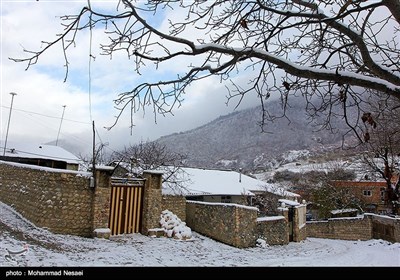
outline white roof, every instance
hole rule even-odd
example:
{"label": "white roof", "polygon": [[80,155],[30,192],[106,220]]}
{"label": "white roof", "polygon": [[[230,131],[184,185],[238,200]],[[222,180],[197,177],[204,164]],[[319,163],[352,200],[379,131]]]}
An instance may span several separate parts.
{"label": "white roof", "polygon": [[[31,158],[48,159],[62,161],[72,164],[80,164],[80,159],[71,153],[62,148],[58,146],[41,144],[24,143],[16,142],[7,142],[5,156],[10,157]],[[3,155],[4,150],[4,142],[0,141],[1,155]]]}
{"label": "white roof", "polygon": [[[181,168],[184,172],[182,180],[185,180],[186,191],[181,194],[186,195],[244,195],[242,194],[250,195],[254,195],[253,191],[265,191],[287,197],[299,197],[299,195],[285,190],[282,188],[234,171],[226,170],[217,170],[193,168]],[[168,190],[168,186],[166,183],[163,187],[165,194]]]}

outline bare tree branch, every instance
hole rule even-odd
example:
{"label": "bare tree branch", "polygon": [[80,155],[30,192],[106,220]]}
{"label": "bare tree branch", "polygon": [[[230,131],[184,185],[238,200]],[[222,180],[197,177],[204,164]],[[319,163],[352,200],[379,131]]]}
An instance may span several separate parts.
{"label": "bare tree branch", "polygon": [[[325,115],[325,123],[320,124],[325,128],[333,129],[330,122],[332,118],[343,118],[351,131],[362,143],[364,128],[360,120],[349,115],[347,111],[356,108],[361,116],[369,102],[369,97],[381,94],[400,100],[400,50],[399,46],[400,26],[400,0],[365,1],[361,0],[315,1],[294,0],[280,1],[265,0],[247,1],[222,0],[212,1],[150,1],[137,3],[129,0],[120,0],[115,12],[96,11],[93,7],[83,7],[79,14],[62,17],[65,29],[53,42],[45,42],[46,47],[39,51],[24,51],[29,54],[28,58],[10,58],[15,61],[27,63],[27,69],[37,63],[40,56],[53,46],[60,44],[65,58],[66,78],[69,74],[68,50],[71,45],[76,45],[77,32],[102,26],[110,41],[100,46],[104,55],[112,56],[121,51],[126,53],[128,59],[133,59],[135,72],[139,73],[150,64],[157,67],[170,63],[186,63],[187,67],[160,81],[156,75],[143,77],[143,82],[132,86],[132,90],[118,94],[115,103],[119,112],[112,127],[117,123],[128,104],[135,113],[151,105],[155,115],[172,113],[175,108],[180,106],[189,85],[214,76],[218,77],[228,90],[228,101],[235,99],[240,104],[246,94],[256,94],[263,108],[261,124],[279,117],[285,117],[292,96],[302,95],[307,102],[306,110],[310,118]],[[184,20],[169,18],[169,27],[157,28],[146,18],[177,9],[185,15]],[[282,103],[282,115],[271,115],[263,104],[270,98],[280,98]],[[243,82],[243,77],[247,77],[248,83]]]}

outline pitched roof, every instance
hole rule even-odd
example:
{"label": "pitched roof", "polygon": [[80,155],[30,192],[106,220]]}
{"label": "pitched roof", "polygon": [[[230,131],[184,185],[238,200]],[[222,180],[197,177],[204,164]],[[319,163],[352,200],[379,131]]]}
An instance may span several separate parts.
{"label": "pitched roof", "polygon": [[[187,196],[190,195],[254,195],[254,192],[266,191],[272,193],[287,197],[299,197],[299,195],[285,190],[284,189],[273,184],[270,184],[235,171],[227,170],[218,170],[194,168],[182,168],[184,172],[183,176],[187,181],[185,182],[186,190],[182,194]],[[163,184],[163,193],[167,194],[169,189],[168,184]]]}
{"label": "pitched roof", "polygon": [[[7,142],[7,145],[5,155],[7,157],[33,158],[38,159],[44,159],[62,161],[66,162],[70,164],[80,164],[80,159],[71,153],[67,151],[61,147],[52,145],[40,144],[25,143],[17,142]],[[3,156],[4,143],[0,140],[1,154]]]}

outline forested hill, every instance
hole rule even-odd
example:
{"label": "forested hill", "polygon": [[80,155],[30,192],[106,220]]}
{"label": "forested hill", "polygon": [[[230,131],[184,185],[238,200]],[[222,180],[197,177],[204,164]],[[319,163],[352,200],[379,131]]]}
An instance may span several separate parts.
{"label": "forested hill", "polygon": [[[257,107],[235,112],[218,118],[200,127],[187,131],[164,136],[156,140],[165,145],[172,151],[189,155],[187,165],[198,167],[219,168],[232,168],[236,169],[240,167],[246,170],[264,169],[269,166],[271,162],[286,152],[293,150],[307,150],[313,153],[319,153],[331,150],[335,147],[341,147],[342,133],[333,133],[327,130],[319,130],[310,123],[304,112],[304,104],[292,104],[290,109],[287,113],[288,118],[280,118],[268,123],[265,128],[266,132],[262,133],[260,125],[261,115],[261,107]],[[278,113],[280,106],[277,101],[269,103],[268,110],[273,113]],[[337,119],[334,125],[342,132],[347,130],[343,121]]]}

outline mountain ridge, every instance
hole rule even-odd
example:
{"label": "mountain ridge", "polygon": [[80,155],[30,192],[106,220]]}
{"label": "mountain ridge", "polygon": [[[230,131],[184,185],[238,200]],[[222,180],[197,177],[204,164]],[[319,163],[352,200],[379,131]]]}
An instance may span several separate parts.
{"label": "mountain ridge", "polygon": [[[173,152],[187,155],[188,159],[185,164],[193,167],[222,168],[252,170],[265,169],[282,154],[291,150],[308,150],[311,154],[325,152],[340,147],[343,133],[348,130],[344,123],[337,119],[332,119],[332,124],[337,130],[336,134],[326,129],[316,130],[308,118],[304,110],[303,102],[293,103],[287,114],[287,118],[278,118],[271,122],[267,122],[265,129],[268,132],[263,132],[260,125],[261,115],[261,106],[245,109],[221,116],[199,127],[186,131],[163,136],[154,141],[164,145]],[[279,101],[269,102],[266,107],[269,112],[276,115],[280,113]]]}

